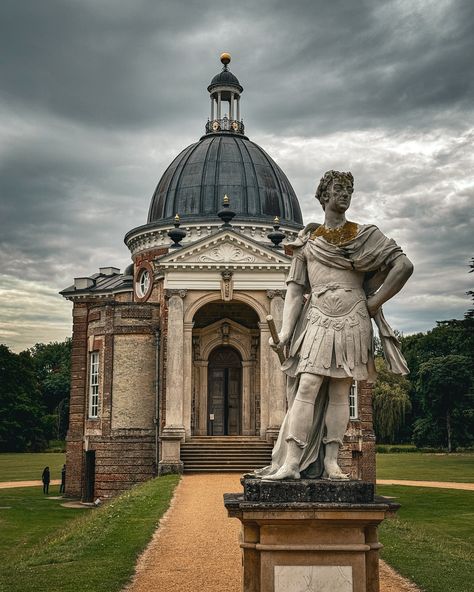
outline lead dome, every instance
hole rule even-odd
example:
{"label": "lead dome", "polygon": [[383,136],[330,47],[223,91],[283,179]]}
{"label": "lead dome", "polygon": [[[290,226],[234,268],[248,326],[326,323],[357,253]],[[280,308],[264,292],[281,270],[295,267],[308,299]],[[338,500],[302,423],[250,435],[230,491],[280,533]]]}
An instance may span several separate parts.
{"label": "lead dome", "polygon": [[211,101],[211,115],[206,125],[206,134],[197,142],[184,149],[172,162],[161,177],[151,200],[147,224],[164,225],[171,223],[175,214],[179,213],[182,223],[207,221],[214,218],[221,205],[224,194],[229,196],[232,209],[236,212],[235,222],[242,221],[271,224],[276,215],[280,218],[282,226],[297,228],[302,227],[302,215],[296,195],[286,175],[271,157],[258,145],[250,140],[244,133],[244,125],[240,115],[240,101],[243,88],[237,78],[228,68],[230,54],[222,54],[221,59],[223,66],[222,71],[213,77],[208,89]]}

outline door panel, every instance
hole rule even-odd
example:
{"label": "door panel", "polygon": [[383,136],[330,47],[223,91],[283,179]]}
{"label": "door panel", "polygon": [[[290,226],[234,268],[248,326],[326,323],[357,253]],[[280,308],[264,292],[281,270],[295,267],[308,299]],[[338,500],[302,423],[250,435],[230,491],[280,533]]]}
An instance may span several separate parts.
{"label": "door panel", "polygon": [[[209,427],[208,434],[217,436],[225,434],[225,368],[211,368],[209,372]],[[212,415],[214,415],[214,420],[211,420]]]}
{"label": "door panel", "polygon": [[233,348],[227,347],[215,349],[209,358],[208,375],[208,434],[216,436],[227,435],[239,435],[241,428],[241,380],[242,372],[240,356]]}
{"label": "door panel", "polygon": [[241,368],[227,368],[228,376],[228,394],[227,398],[228,406],[228,412],[227,416],[228,420],[227,425],[227,435],[240,435],[240,418],[241,414],[240,405],[240,382]]}

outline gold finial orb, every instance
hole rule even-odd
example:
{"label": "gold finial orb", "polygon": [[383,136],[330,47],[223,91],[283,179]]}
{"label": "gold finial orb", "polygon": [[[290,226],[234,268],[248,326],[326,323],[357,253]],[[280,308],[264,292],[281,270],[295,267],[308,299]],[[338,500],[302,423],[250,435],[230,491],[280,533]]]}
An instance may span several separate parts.
{"label": "gold finial orb", "polygon": [[223,204],[229,204],[229,200],[230,201],[228,196],[226,195],[228,194],[225,194],[223,200]]}
{"label": "gold finial orb", "polygon": [[180,217],[178,213],[175,215],[174,221],[175,219],[175,222],[179,222],[180,221]]}
{"label": "gold finial orb", "polygon": [[280,220],[278,216],[275,216],[274,220],[274,224],[279,224],[280,222]]}
{"label": "gold finial orb", "polygon": [[225,52],[221,54],[220,59],[220,60],[224,65],[228,65],[230,63],[231,59],[231,57],[229,53]]}

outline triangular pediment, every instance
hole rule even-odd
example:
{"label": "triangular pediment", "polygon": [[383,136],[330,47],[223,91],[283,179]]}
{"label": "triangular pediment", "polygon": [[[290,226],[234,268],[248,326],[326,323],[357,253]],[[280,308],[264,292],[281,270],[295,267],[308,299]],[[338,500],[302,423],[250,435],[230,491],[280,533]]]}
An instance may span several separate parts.
{"label": "triangular pediment", "polygon": [[277,250],[264,246],[249,238],[231,230],[227,230],[204,238],[190,245],[174,250],[159,259],[158,264],[164,269],[172,267],[232,267],[236,266],[240,268],[259,266],[289,266],[290,258],[281,250]]}

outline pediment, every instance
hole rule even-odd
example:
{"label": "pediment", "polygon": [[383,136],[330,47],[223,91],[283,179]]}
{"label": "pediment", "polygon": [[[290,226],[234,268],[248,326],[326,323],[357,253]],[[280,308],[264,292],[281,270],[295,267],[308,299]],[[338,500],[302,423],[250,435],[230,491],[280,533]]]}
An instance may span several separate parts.
{"label": "pediment", "polygon": [[288,266],[291,259],[282,251],[263,246],[253,240],[231,231],[224,231],[212,236],[204,238],[191,245],[174,250],[159,259],[158,263],[163,269],[180,267],[203,268],[231,268],[235,267],[242,268],[249,268],[265,266],[273,267]]}

